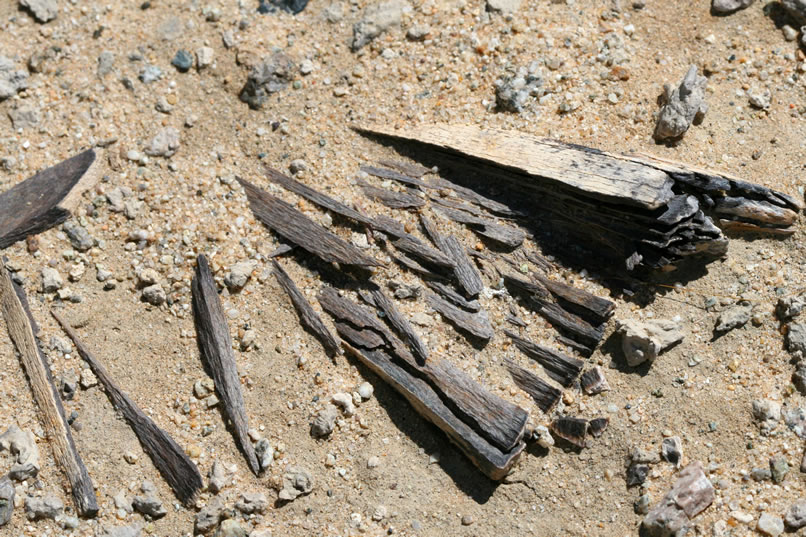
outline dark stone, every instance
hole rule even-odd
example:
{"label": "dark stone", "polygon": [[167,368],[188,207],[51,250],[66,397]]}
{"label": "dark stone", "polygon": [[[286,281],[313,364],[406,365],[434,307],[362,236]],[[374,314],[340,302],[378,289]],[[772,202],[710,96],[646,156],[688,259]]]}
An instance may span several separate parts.
{"label": "dark stone", "polygon": [[630,487],[643,484],[646,480],[649,470],[649,466],[645,464],[631,464],[627,471],[627,479],[626,477],[627,486]]}
{"label": "dark stone", "polygon": [[260,14],[275,13],[279,10],[282,10],[292,14],[297,14],[303,11],[308,4],[308,0],[260,0],[260,4],[257,10]]}
{"label": "dark stone", "polygon": [[184,50],[180,49],[176,53],[174,57],[171,62],[174,67],[179,71],[184,73],[190,70],[193,64],[193,56],[188,52]]}

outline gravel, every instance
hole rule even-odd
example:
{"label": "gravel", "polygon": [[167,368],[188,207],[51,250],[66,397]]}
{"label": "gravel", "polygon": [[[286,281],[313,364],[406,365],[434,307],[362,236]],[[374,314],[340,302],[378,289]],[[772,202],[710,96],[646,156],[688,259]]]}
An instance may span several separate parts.
{"label": "gravel", "polygon": [[156,496],[156,490],[153,484],[149,481],[144,481],[141,486],[142,496],[135,496],[132,501],[132,505],[134,510],[152,519],[157,519],[166,515],[167,511],[163,505],[162,501]]}
{"label": "gravel", "polygon": [[270,466],[274,459],[274,450],[267,439],[264,438],[257,441],[255,445],[255,450],[258,461],[262,470],[266,469]]}
{"label": "gravel", "polygon": [[180,135],[178,130],[172,127],[167,127],[160,130],[151,140],[145,150],[145,153],[150,156],[167,157],[173,156],[176,152],[180,145]]}
{"label": "gravel", "polygon": [[664,438],[661,447],[661,457],[668,462],[678,467],[680,466],[683,452],[682,449],[682,442],[680,438],[681,437],[673,436],[672,437]]}
{"label": "gravel", "polygon": [[16,425],[11,425],[0,437],[0,452],[5,451],[9,451],[14,458],[15,462],[9,470],[9,475],[13,480],[22,481],[34,477],[39,474],[40,466],[40,457],[39,450],[32,432],[22,430]]}
{"label": "gravel", "polygon": [[353,27],[353,36],[351,47],[353,51],[357,51],[392,27],[399,26],[402,20],[404,12],[411,11],[411,7],[409,3],[402,0],[390,0],[369,6],[365,9],[362,18]]}
{"label": "gravel", "polygon": [[227,519],[222,522],[213,537],[247,537],[248,533],[239,522],[233,519]]}
{"label": "gravel", "polygon": [[243,493],[240,498],[235,504],[235,508],[239,511],[245,514],[262,514],[266,512],[269,506],[269,502],[266,496],[262,493],[256,492],[258,493]]}
{"label": "gravel", "polygon": [[789,465],[784,455],[777,455],[770,458],[769,462],[771,479],[774,483],[779,484],[783,482],[789,471]]}
{"label": "gravel", "polygon": [[197,68],[200,70],[204,69],[212,65],[214,60],[214,49],[204,46],[206,47],[201,47],[196,50],[196,56]]}
{"label": "gravel", "polygon": [[157,81],[161,79],[163,75],[161,68],[153,65],[149,65],[142,69],[137,77],[145,84],[150,84]]}
{"label": "gravel", "polygon": [[35,127],[40,121],[41,117],[38,109],[26,104],[21,104],[8,110],[8,115],[15,130],[22,129],[29,129]]}
{"label": "gravel", "polygon": [[723,15],[730,14],[748,7],[753,4],[754,0],[713,0],[712,5],[712,11],[717,14]]}
{"label": "gravel", "polygon": [[270,57],[265,58],[251,69],[246,82],[239,94],[240,100],[246,103],[254,110],[262,108],[270,95],[284,90],[293,79],[296,66],[289,56],[282,52],[277,52]]}
{"label": "gravel", "polygon": [[311,492],[313,488],[313,477],[305,468],[291,466],[283,475],[282,482],[282,488],[279,492],[278,496],[280,500],[287,501],[292,501],[301,495],[305,495]]}
{"label": "gravel", "polygon": [[231,511],[227,509],[222,498],[214,498],[195,515],[194,522],[195,534],[207,534],[217,526],[222,519],[231,516]]}
{"label": "gravel", "polygon": [[350,417],[354,415],[356,410],[353,400],[352,396],[346,393],[337,393],[331,396],[331,402],[338,407],[345,416]]}
{"label": "gravel", "polygon": [[750,320],[752,313],[752,306],[748,305],[735,305],[721,312],[718,318],[715,325],[714,331],[721,334],[743,326]]}
{"label": "gravel", "polygon": [[231,289],[238,290],[244,287],[251,277],[252,273],[257,267],[257,262],[254,260],[245,260],[237,263],[233,265],[229,273],[226,277],[224,282],[227,287]]}
{"label": "gravel", "polygon": [[20,5],[30,11],[36,20],[41,23],[46,23],[56,18],[58,14],[58,5],[57,0],[20,0]]}
{"label": "gravel", "polygon": [[63,228],[73,247],[80,252],[85,252],[92,248],[95,244],[95,240],[84,227],[79,224],[74,220],[69,220],[64,223]]}
{"label": "gravel", "polygon": [[672,320],[657,319],[643,322],[632,320],[623,320],[617,322],[617,330],[620,334],[622,339],[622,349],[628,364],[633,367],[637,366],[645,362],[653,362],[662,351],[683,340],[684,334],[679,323]]}
{"label": "gravel", "polygon": [[154,284],[143,289],[142,294],[142,299],[146,302],[155,306],[159,306],[166,302],[167,296],[165,292],[160,284]]}
{"label": "gravel", "polygon": [[806,499],[799,499],[792,504],[788,509],[785,516],[784,521],[786,525],[789,529],[794,531],[806,526]]}
{"label": "gravel", "polygon": [[765,110],[769,109],[771,106],[771,93],[769,89],[760,90],[758,89],[753,89],[748,92],[748,99],[750,104],[753,108]]}
{"label": "gravel", "polygon": [[760,517],[757,524],[757,529],[761,534],[773,537],[777,537],[783,533],[784,529],[784,522],[782,518],[765,512]]}
{"label": "gravel", "polygon": [[57,270],[51,267],[44,267],[41,272],[42,282],[42,291],[45,293],[52,293],[62,288],[64,284],[64,280]]}
{"label": "gravel", "polygon": [[339,410],[333,405],[328,404],[325,408],[318,412],[317,414],[310,424],[310,431],[312,436],[318,438],[325,437],[331,434],[335,427],[335,423],[339,415]]}
{"label": "gravel", "polygon": [[142,527],[138,524],[134,524],[132,525],[112,527],[106,526],[97,535],[97,537],[140,537],[142,532]]}
{"label": "gravel", "polygon": [[14,62],[10,59],[4,56],[0,55],[0,101],[13,96],[20,91],[28,87],[28,73],[20,69],[15,69]]}
{"label": "gravel", "polygon": [[15,489],[10,480],[6,477],[0,477],[0,526],[6,525],[10,520],[13,514],[15,494]]}
{"label": "gravel", "polygon": [[[679,476],[670,490],[659,503],[647,514],[642,523],[642,529],[650,537],[669,537],[686,534],[687,530],[691,525],[691,520],[710,505],[714,499],[714,488],[703,472],[702,466],[698,461],[690,464],[680,471]],[[686,502],[678,502],[679,498],[685,498]]]}
{"label": "gravel", "polygon": [[508,77],[498,80],[495,85],[496,104],[499,110],[511,112],[522,112],[529,98],[538,95],[540,89],[543,84],[543,78],[540,74],[535,72],[529,73],[523,69],[516,76]]}
{"label": "gravel", "polygon": [[183,49],[177,51],[172,60],[171,63],[178,71],[183,73],[188,71],[192,68],[193,64],[193,57],[190,53]]}
{"label": "gravel", "polygon": [[486,0],[486,7],[487,11],[505,14],[511,14],[518,10],[521,6],[522,0]]}
{"label": "gravel", "polygon": [[208,485],[208,490],[214,494],[218,494],[225,488],[233,484],[235,476],[235,467],[227,466],[216,459],[213,463],[208,476],[209,480]]}
{"label": "gravel", "polygon": [[788,326],[788,330],[786,336],[787,349],[793,353],[798,352],[806,356],[806,323],[792,323]]}
{"label": "gravel", "polygon": [[54,519],[62,513],[64,509],[64,505],[61,499],[54,495],[46,495],[42,497],[34,497],[30,496],[26,497],[24,507],[27,519],[32,521],[44,519]]}

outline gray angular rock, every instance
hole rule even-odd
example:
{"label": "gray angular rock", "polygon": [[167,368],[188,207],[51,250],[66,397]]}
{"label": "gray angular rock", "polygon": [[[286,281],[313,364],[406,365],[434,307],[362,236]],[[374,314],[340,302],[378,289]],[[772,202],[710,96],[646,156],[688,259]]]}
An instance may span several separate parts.
{"label": "gray angular rock", "polygon": [[58,13],[58,4],[56,0],[20,0],[19,2],[22,7],[27,8],[38,22],[43,23],[49,22],[57,17]]}
{"label": "gray angular rock", "polygon": [[141,537],[142,526],[138,524],[132,524],[132,525],[112,527],[110,526],[105,526],[100,532],[96,533],[96,537]]}
{"label": "gray angular rock", "polygon": [[631,320],[618,321],[617,328],[622,338],[622,349],[629,365],[634,367],[646,361],[653,362],[660,353],[672,345],[681,341],[684,337],[683,331],[675,321],[658,319],[642,322]]}
{"label": "gray angular rock", "polygon": [[235,466],[229,466],[229,467],[217,460],[212,463],[213,464],[208,475],[209,479],[208,490],[215,494],[219,493],[222,490],[233,483],[235,475]]}
{"label": "gray angular rock", "polygon": [[291,466],[284,474],[282,480],[282,488],[279,492],[278,496],[280,500],[287,501],[291,501],[302,495],[305,495],[311,492],[313,488],[313,479],[310,473],[305,468]]}
{"label": "gray angular rock", "polygon": [[720,314],[716,322],[714,330],[717,333],[724,333],[743,326],[750,320],[752,313],[752,306],[739,304],[729,307]]}
{"label": "gray angular rock", "polygon": [[215,533],[215,537],[248,537],[248,531],[242,527],[240,523],[233,519],[227,519],[222,522]]}
{"label": "gray angular rock", "polygon": [[24,508],[26,513],[26,516],[29,520],[54,519],[63,512],[64,505],[61,499],[52,495],[48,495],[41,497],[34,497],[28,496],[25,500]]}
{"label": "gray angular rock", "polygon": [[681,470],[678,478],[672,487],[656,506],[649,512],[642,522],[642,528],[648,537],[670,537],[684,535],[690,526],[691,520],[709,506],[714,501],[714,488],[704,473],[700,462],[693,462]]}
{"label": "gray angular rock", "polygon": [[669,84],[664,85],[664,93],[665,101],[660,111],[653,137],[659,141],[675,140],[683,136],[693,122],[701,120],[708,108],[705,99],[705,90],[707,83],[706,77],[697,75],[697,67],[692,64],[677,88],[672,88]]}
{"label": "gray angular rock", "polygon": [[784,521],[779,517],[766,512],[759,517],[756,528],[761,534],[771,537],[777,537],[783,533],[784,529]]}
{"label": "gray angular rock", "polygon": [[51,267],[44,267],[41,272],[42,282],[42,291],[45,293],[49,293],[54,292],[62,288],[64,284],[63,278],[62,277],[57,270]]}
{"label": "gray angular rock", "polygon": [[411,10],[410,4],[403,0],[388,0],[367,7],[364,12],[362,19],[353,26],[353,39],[351,45],[353,52],[358,50],[379,36],[393,26],[397,26],[401,23],[403,14],[406,10]]}
{"label": "gray angular rock", "polygon": [[169,157],[173,156],[176,152],[180,145],[180,135],[178,130],[172,127],[167,127],[160,130],[151,140],[145,150],[145,153],[150,156]]}
{"label": "gray angular rock", "polygon": [[509,14],[518,10],[521,6],[522,0],[487,0],[486,5],[487,11],[505,14]]}
{"label": "gray angular rock", "polygon": [[806,308],[806,294],[803,294],[780,298],[776,307],[776,313],[779,320],[783,322],[788,321],[797,316]]}
{"label": "gray angular rock", "polygon": [[651,496],[648,494],[644,494],[634,501],[633,508],[635,513],[641,515],[645,515],[648,513],[651,502]]}
{"label": "gray angular rock", "polygon": [[11,97],[20,91],[28,87],[28,74],[25,70],[15,69],[14,61],[4,56],[0,55],[0,101]]}
{"label": "gray angular rock", "polygon": [[261,470],[264,470],[270,466],[274,459],[274,450],[267,439],[264,438],[257,441],[255,445],[255,451]]}
{"label": "gray angular rock", "polygon": [[777,423],[781,418],[781,408],[779,404],[773,401],[765,399],[760,400],[754,400],[752,403],[752,413],[754,418],[760,425],[762,431],[766,431],[774,429]]}
{"label": "gray angular rock", "polygon": [[681,437],[673,436],[672,437],[664,438],[662,442],[661,451],[661,457],[666,461],[671,463],[676,467],[680,466],[682,458],[682,442],[680,438]]}
{"label": "gray angular rock", "polygon": [[333,405],[329,404],[318,413],[310,424],[310,431],[312,436],[321,438],[330,435],[334,429],[336,421],[340,414],[338,409]]}
{"label": "gray angular rock", "polygon": [[786,336],[786,342],[788,351],[792,353],[799,352],[804,355],[806,355],[806,323],[792,323],[789,324]]}
{"label": "gray angular rock", "polygon": [[806,24],[806,0],[780,0],[780,3],[790,16],[796,20],[801,24]]}
{"label": "gray angular rock", "polygon": [[199,70],[204,69],[212,65],[214,57],[214,50],[210,47],[205,46],[199,48],[195,51],[197,67]]}
{"label": "gray angular rock", "polygon": [[746,8],[753,4],[754,0],[712,0],[712,10],[714,13],[723,15],[732,13]]}
{"label": "gray angular rock", "polygon": [[156,306],[163,304],[167,299],[167,295],[160,284],[155,284],[144,288],[142,292],[142,299],[146,302]]}
{"label": "gray angular rock", "polygon": [[503,78],[496,83],[496,105],[499,110],[518,113],[522,111],[529,97],[535,95],[543,84],[543,78],[538,74],[521,72],[515,76]]}
{"label": "gray angular rock", "polygon": [[172,65],[180,72],[185,72],[189,71],[193,64],[193,56],[188,52],[180,48],[175,54],[171,62]]}
{"label": "gray angular rock", "polygon": [[769,461],[770,473],[772,481],[777,484],[782,483],[786,477],[789,471],[789,465],[786,458],[782,455],[777,455],[770,458]]}
{"label": "gray angular rock", "polygon": [[782,412],[782,413],[786,426],[802,439],[806,438],[806,409],[799,407],[789,407]]}
{"label": "gray angular rock", "polygon": [[8,115],[12,123],[13,129],[26,129],[34,127],[40,122],[40,114],[38,109],[27,104],[23,104],[12,108],[8,111]]}
{"label": "gray angular rock", "polygon": [[15,457],[15,464],[9,469],[9,477],[17,481],[22,481],[37,475],[40,469],[39,451],[35,441],[33,433],[29,431],[24,431],[15,425],[11,425],[0,437],[0,451],[7,450]]}
{"label": "gray angular rock", "polygon": [[142,69],[137,77],[145,84],[150,84],[161,79],[163,74],[161,69],[157,66],[153,65],[148,65]]}
{"label": "gray angular rock", "polygon": [[145,487],[143,487],[144,496],[135,496],[132,501],[132,506],[134,510],[153,519],[158,519],[168,514],[161,500],[154,494],[153,490],[149,490]]}
{"label": "gray angular rock", "polygon": [[630,487],[643,484],[646,480],[649,472],[649,465],[634,463],[628,467],[626,475],[626,483],[627,487]]}
{"label": "gray angular rock", "polygon": [[225,278],[224,282],[226,286],[232,289],[239,289],[243,288],[251,277],[252,273],[257,268],[257,262],[254,260],[244,260],[233,265],[229,273]]}
{"label": "gray angular rock", "polygon": [[769,89],[760,90],[756,89],[748,91],[748,99],[751,106],[755,108],[765,110],[771,108],[771,93]]}
{"label": "gray angular rock", "polygon": [[232,512],[226,508],[223,499],[217,497],[211,501],[196,514],[194,521],[195,534],[206,534],[214,528],[224,519],[232,516]]}
{"label": "gray angular rock", "polygon": [[243,493],[240,498],[236,503],[235,508],[239,511],[245,514],[252,514],[256,513],[261,514],[265,512],[268,508],[269,504],[267,497],[261,493]]}
{"label": "gray angular rock", "polygon": [[292,80],[296,66],[289,56],[280,51],[270,57],[265,58],[251,69],[246,82],[239,95],[240,100],[246,103],[253,109],[260,109],[268,99],[269,95],[285,89]]}
{"label": "gray angular rock", "polygon": [[0,480],[0,527],[1,527],[8,523],[11,519],[14,507],[15,489],[13,485],[9,479],[3,476]]}
{"label": "gray angular rock", "polygon": [[113,70],[114,65],[115,61],[115,56],[113,52],[106,50],[102,51],[98,58],[96,73],[98,77],[102,78]]}
{"label": "gray angular rock", "polygon": [[750,475],[753,480],[759,482],[771,480],[772,478],[771,472],[769,468],[751,468]]}
{"label": "gray angular rock", "polygon": [[92,248],[95,244],[95,240],[84,227],[79,224],[74,220],[68,220],[63,225],[63,230],[67,235],[73,247],[80,252],[84,252]]}
{"label": "gray angular rock", "polygon": [[787,511],[784,520],[785,524],[789,529],[794,531],[806,526],[806,499],[799,499],[792,504]]}

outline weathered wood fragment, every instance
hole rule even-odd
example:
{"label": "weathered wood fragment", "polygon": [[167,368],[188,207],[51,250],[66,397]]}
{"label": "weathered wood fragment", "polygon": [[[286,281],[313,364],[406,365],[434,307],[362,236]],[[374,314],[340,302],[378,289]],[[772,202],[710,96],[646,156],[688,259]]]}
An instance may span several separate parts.
{"label": "weathered wood fragment", "polygon": [[414,186],[422,188],[433,188],[427,183],[417,178],[406,175],[388,169],[365,165],[360,167],[360,171],[379,178],[393,180],[410,186]]}
{"label": "weathered wood fragment", "polygon": [[539,377],[509,360],[506,360],[506,366],[515,384],[530,395],[541,410],[545,413],[549,413],[562,396],[562,391],[546,382]]}
{"label": "weathered wood fragment", "polygon": [[355,346],[371,350],[384,350],[390,355],[399,359],[402,367],[412,374],[428,381],[454,413],[477,430],[483,436],[501,449],[508,450],[520,442],[524,432],[528,414],[522,409],[485,390],[465,373],[446,360],[431,358],[420,364],[377,317],[366,309],[343,297],[331,288],[324,288],[318,297],[324,309],[336,319],[336,326],[341,336]]}
{"label": "weathered wood fragment", "polygon": [[467,300],[451,287],[444,283],[436,281],[425,281],[426,285],[451,303],[458,307],[473,313],[481,311],[481,305],[477,299]]}
{"label": "weathered wood fragment", "polygon": [[586,448],[586,437],[588,429],[588,421],[584,419],[564,416],[556,419],[550,424],[551,431],[554,435],[567,441],[580,448]]}
{"label": "weathered wood fragment", "polygon": [[275,169],[265,166],[264,170],[268,179],[273,182],[317,205],[361,224],[372,226],[373,222],[371,218],[369,218],[357,211],[340,202],[284,174]]}
{"label": "weathered wood fragment", "polygon": [[470,125],[452,125],[436,124],[397,129],[375,126],[358,130],[363,132],[427,144],[447,153],[458,154],[521,174],[536,182],[551,183],[575,188],[591,196],[650,209],[659,208],[672,197],[673,179],[660,170],[618,158],[597,150],[536,137],[527,134],[491,129],[483,129]]}
{"label": "weathered wood fragment", "polygon": [[77,513],[83,517],[94,517],[99,511],[92,481],[76,448],[48,362],[40,347],[36,337],[38,329],[29,309],[23,290],[12,282],[10,275],[2,259],[0,259],[0,304],[10,337],[19,353],[22,365],[29,382],[36,403],[42,415],[42,424],[54,453],[55,458],[68,480]]}
{"label": "weathered wood fragment", "polygon": [[0,250],[28,236],[40,233],[63,222],[69,217],[70,211],[77,205],[82,193],[91,187],[99,175],[90,169],[95,161],[95,153],[91,148],[56,165],[39,172],[8,190],[0,195]]}
{"label": "weathered wood fragment", "polygon": [[471,189],[457,184],[438,176],[432,180],[433,187],[452,190],[455,196],[466,201],[476,204],[495,214],[506,216],[514,216],[519,214],[507,205],[486,197]]}
{"label": "weathered wood fragment", "polygon": [[197,467],[169,434],[162,429],[149,417],[136,404],[114,381],[102,363],[93,356],[74,331],[63,318],[54,311],[50,311],[74,344],[79,354],[88,365],[103,387],[116,410],[121,413],[136,435],[143,449],[151,459],[157,469],[169,485],[179,500],[186,505],[190,504],[203,485],[202,479]]}
{"label": "weathered wood fragment", "polygon": [[553,350],[524,339],[509,331],[504,332],[515,344],[522,352],[539,363],[550,377],[565,387],[571,386],[578,376],[582,369],[584,362],[575,358],[569,357]]}
{"label": "weathered wood fragment", "polygon": [[449,236],[443,235],[439,232],[434,224],[425,215],[421,215],[421,222],[432,242],[447,256],[451,258],[454,262],[453,271],[459,283],[464,290],[467,296],[471,297],[476,296],[480,293],[484,286],[479,273],[467,255],[464,248],[454,236]]}
{"label": "weathered wood fragment", "polygon": [[389,255],[395,262],[407,269],[425,278],[432,280],[444,280],[447,278],[444,275],[437,273],[426,267],[417,261],[409,257],[402,252],[398,251]]}
{"label": "weathered wood fragment", "polygon": [[505,452],[490,443],[469,425],[455,415],[448,405],[442,400],[438,394],[426,381],[407,372],[382,351],[361,350],[348,346],[349,351],[405,398],[419,414],[442,430],[448,437],[485,475],[494,480],[501,480],[507,475],[525,446],[523,442],[516,444],[514,448]]}
{"label": "weathered wood fragment", "polygon": [[723,219],[719,219],[718,221],[720,228],[729,233],[755,233],[770,234],[782,236],[791,236],[798,230],[794,227],[786,228],[777,228],[763,227],[758,225],[740,221]]}
{"label": "weathered wood fragment", "polygon": [[388,159],[382,159],[377,162],[383,166],[394,169],[410,177],[419,178],[428,173],[432,173],[432,170],[416,163],[409,163],[401,161],[397,161]]}
{"label": "weathered wood fragment", "polygon": [[598,438],[603,434],[609,423],[609,418],[605,417],[601,417],[590,420],[589,425],[589,432],[594,438]]}
{"label": "weathered wood fragment", "polygon": [[413,328],[393,302],[379,287],[376,286],[366,293],[371,301],[370,303],[380,310],[385,314],[385,318],[402,339],[409,344],[413,351],[414,355],[424,362],[428,359],[429,352],[427,348]]}
{"label": "weathered wood fragment", "polygon": [[520,230],[513,227],[500,224],[489,218],[480,217],[461,211],[444,207],[433,208],[437,212],[456,222],[467,225],[474,232],[484,237],[492,240],[510,248],[516,248],[522,244],[525,238],[525,234]]}
{"label": "weathered wood fragment", "polygon": [[379,202],[388,207],[395,209],[415,209],[424,206],[426,202],[423,198],[412,194],[394,191],[372,185],[362,180],[358,180],[358,184],[367,197]]}
{"label": "weathered wood fragment", "polygon": [[615,303],[611,301],[597,296],[584,290],[550,279],[538,273],[534,273],[533,276],[558,299],[562,300],[582,310],[589,316],[593,317],[598,323],[606,322],[612,315],[615,309]]}
{"label": "weathered wood fragment", "polygon": [[294,282],[277,261],[273,261],[274,274],[278,282],[289,297],[299,317],[300,321],[320,342],[325,349],[328,356],[333,357],[342,353],[340,343],[337,339],[324,324],[319,316],[302,294]]}
{"label": "weathered wood fragment", "polygon": [[494,332],[485,312],[471,313],[461,309],[433,294],[427,294],[426,301],[430,307],[439,313],[458,328],[463,331],[482,340],[489,340],[494,336]]}
{"label": "weathered wood fragment", "polygon": [[611,389],[604,375],[603,371],[600,366],[595,366],[581,375],[580,380],[580,384],[584,392],[589,395],[595,395]]}
{"label": "weathered wood fragment", "polygon": [[284,244],[280,244],[277,248],[267,255],[266,257],[270,259],[281,256],[293,250],[295,245]]}
{"label": "weathered wood fragment", "polygon": [[217,290],[206,258],[203,254],[198,256],[194,277],[191,285],[193,310],[199,348],[202,358],[214,381],[216,390],[225,413],[233,427],[236,442],[244,455],[251,470],[255,475],[259,474],[260,468],[253,446],[248,436],[248,423],[241,390],[241,385],[232,348],[232,342],[226,319],[223,312]]}
{"label": "weathered wood fragment", "polygon": [[481,217],[488,217],[490,214],[482,210],[471,204],[453,200],[436,194],[432,194],[428,197],[433,203],[452,209],[459,210]]}
{"label": "weathered wood fragment", "polygon": [[258,220],[287,240],[328,262],[335,262],[347,265],[356,265],[365,267],[380,266],[380,262],[364,254],[359,250],[323,228],[306,217],[287,203],[271,195],[239,177],[240,182],[244,188],[252,211]]}
{"label": "weathered wood fragment", "polygon": [[438,250],[432,248],[413,236],[403,236],[390,241],[396,248],[425,262],[440,267],[450,269],[454,269],[454,260]]}

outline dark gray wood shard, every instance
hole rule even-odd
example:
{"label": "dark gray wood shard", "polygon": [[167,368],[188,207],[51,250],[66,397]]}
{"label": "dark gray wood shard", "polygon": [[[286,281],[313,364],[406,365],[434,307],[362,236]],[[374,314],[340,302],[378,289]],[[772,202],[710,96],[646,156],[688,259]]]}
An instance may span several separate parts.
{"label": "dark gray wood shard", "polygon": [[278,262],[275,260],[273,263],[274,273],[277,280],[280,285],[289,297],[299,317],[300,321],[320,342],[325,349],[326,353],[331,357],[341,354],[341,348],[340,343],[337,339],[324,324],[319,316],[302,294],[294,282]]}
{"label": "dark gray wood shard", "polygon": [[506,366],[515,384],[531,396],[538,407],[545,413],[549,413],[551,409],[555,406],[562,396],[562,391],[546,382],[539,377],[507,359]]}
{"label": "dark gray wood shard", "polygon": [[52,311],[54,317],[74,344],[79,354],[88,365],[100,382],[116,410],[120,412],[131,427],[145,452],[181,502],[186,505],[192,504],[196,494],[203,486],[202,479],[197,467],[170,435],[158,426],[138,406],[114,381],[102,363],[93,356],[74,331],[60,315]]}
{"label": "dark gray wood shard", "polygon": [[420,178],[424,175],[432,172],[432,170],[416,163],[410,163],[385,159],[380,159],[378,163],[389,168],[392,168],[402,173],[407,176],[414,178]]}
{"label": "dark gray wood shard", "polygon": [[346,265],[355,265],[365,267],[381,266],[380,262],[364,254],[356,248],[312,221],[284,201],[271,195],[245,180],[238,178],[244,188],[252,211],[258,220],[290,242],[328,262],[334,262]]}
{"label": "dark gray wood shard", "polygon": [[255,475],[259,474],[260,468],[253,446],[248,436],[248,423],[241,390],[241,385],[233,352],[231,336],[207,259],[204,255],[199,255],[194,277],[191,286],[193,311],[199,349],[203,360],[214,381],[216,390],[225,413],[233,427],[236,442],[244,455],[251,470]]}
{"label": "dark gray wood shard", "polygon": [[472,297],[476,296],[480,293],[484,286],[479,273],[467,255],[464,249],[455,237],[442,235],[436,228],[436,227],[425,215],[421,215],[421,222],[428,235],[432,241],[444,254],[452,259],[454,263],[453,270],[458,282],[464,290],[467,296]]}
{"label": "dark gray wood shard", "polygon": [[88,187],[88,181],[81,181],[96,159],[93,149],[89,149],[58,164],[39,172],[0,195],[0,250],[18,241],[47,230],[67,220],[71,206],[75,204],[80,193]]}
{"label": "dark gray wood shard", "polygon": [[413,194],[394,191],[374,186],[362,180],[358,180],[358,184],[366,196],[371,199],[377,201],[390,208],[397,209],[415,209],[424,206],[426,202],[422,197]]}
{"label": "dark gray wood shard", "polygon": [[516,248],[522,244],[526,236],[524,232],[516,228],[498,223],[494,220],[489,218],[480,217],[461,211],[445,207],[436,207],[434,210],[452,220],[466,225],[477,234],[501,244],[509,248]]}
{"label": "dark gray wood shard", "polygon": [[392,301],[380,288],[376,286],[369,291],[362,294],[362,297],[385,314],[385,318],[401,338],[410,345],[413,351],[414,355],[424,363],[428,358],[429,353],[428,349],[410,324],[405,318]]}
{"label": "dark gray wood shard", "polygon": [[360,167],[360,171],[379,178],[392,180],[411,186],[423,188],[433,188],[427,183],[417,178],[402,174],[392,170],[365,165]]}
{"label": "dark gray wood shard", "polygon": [[38,328],[28,307],[28,303],[23,290],[13,283],[2,259],[0,259],[0,305],[10,337],[19,354],[22,365],[32,391],[34,399],[41,413],[43,427],[47,435],[57,463],[67,477],[77,513],[83,517],[93,517],[99,512],[93,484],[81,457],[76,448],[58,391],[55,385],[47,359],[41,349],[37,338]]}
{"label": "dark gray wood shard", "polygon": [[451,303],[458,307],[473,313],[478,312],[482,309],[480,303],[477,299],[467,300],[451,287],[444,283],[436,281],[427,281],[426,285]]}
{"label": "dark gray wood shard", "polygon": [[550,426],[551,432],[556,436],[563,439],[580,448],[587,448],[586,437],[588,430],[588,421],[584,419],[566,416],[555,419]]}
{"label": "dark gray wood shard", "polygon": [[483,340],[490,340],[494,335],[494,331],[485,312],[472,313],[458,308],[452,304],[433,294],[426,294],[426,301],[431,307],[458,328],[466,333]]}
{"label": "dark gray wood shard", "polygon": [[581,360],[566,356],[556,351],[524,339],[509,331],[504,332],[515,344],[522,352],[539,363],[550,377],[559,383],[564,387],[570,387],[579,375],[584,364]]}

